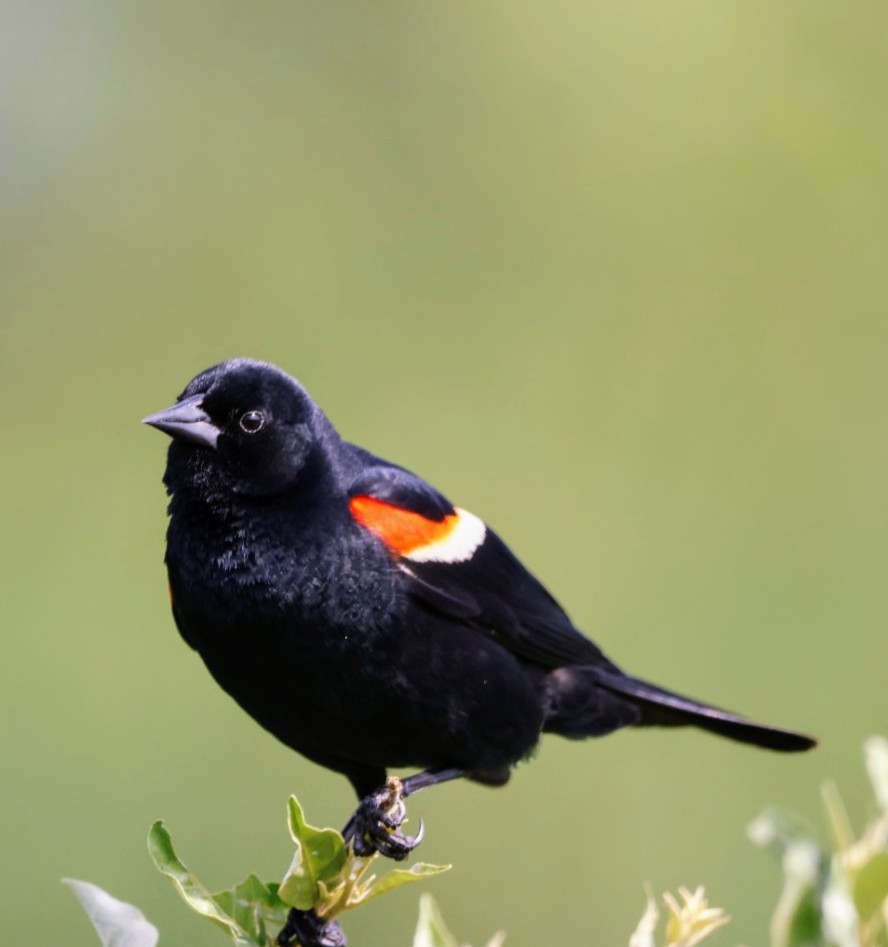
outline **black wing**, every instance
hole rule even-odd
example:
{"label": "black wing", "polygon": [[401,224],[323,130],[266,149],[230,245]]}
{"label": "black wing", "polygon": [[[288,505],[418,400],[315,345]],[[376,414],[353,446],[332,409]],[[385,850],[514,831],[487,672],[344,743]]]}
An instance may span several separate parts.
{"label": "black wing", "polygon": [[[545,669],[552,669],[570,664],[596,665],[617,670],[597,647],[577,630],[556,600],[518,560],[496,533],[484,526],[483,539],[466,558],[452,556],[444,561],[409,554],[398,557],[397,566],[408,579],[408,591],[422,606],[470,624],[518,656]],[[457,509],[422,479],[407,471],[373,458],[375,465],[363,469],[350,490],[352,496],[365,495],[438,522],[449,516],[472,516]]]}
{"label": "black wing", "polygon": [[[445,544],[438,540],[395,557],[397,566],[408,579],[408,591],[421,606],[469,624],[527,662],[556,673],[548,676],[550,707],[544,729],[573,737],[599,735],[627,725],[695,726],[742,742],[782,751],[808,750],[816,742],[806,735],[765,725],[628,676],[606,658],[598,647],[578,631],[550,593],[527,570],[493,531],[451,504],[426,483],[407,471],[378,462],[379,466],[364,468],[351,496],[364,495],[428,520],[431,525],[455,520],[458,528],[465,516],[471,543]],[[379,530],[385,542],[385,529]]]}

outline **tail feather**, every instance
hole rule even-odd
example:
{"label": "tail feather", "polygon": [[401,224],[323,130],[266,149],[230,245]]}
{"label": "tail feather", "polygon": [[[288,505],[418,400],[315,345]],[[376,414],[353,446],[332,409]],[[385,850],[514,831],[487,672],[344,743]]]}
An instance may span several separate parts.
{"label": "tail feather", "polygon": [[634,726],[693,726],[736,741],[782,752],[799,752],[815,747],[817,741],[809,736],[793,731],[756,723],[744,717],[694,700],[612,670],[589,666],[573,670],[587,673],[599,688],[629,701],[641,713]]}
{"label": "tail feather", "polygon": [[796,752],[806,750],[816,746],[816,740],[798,732],[756,723],[744,717],[694,700],[622,674],[596,668],[594,675],[597,683],[609,691],[631,699],[641,709],[642,715],[638,725],[682,726],[689,725],[741,742],[783,752]]}

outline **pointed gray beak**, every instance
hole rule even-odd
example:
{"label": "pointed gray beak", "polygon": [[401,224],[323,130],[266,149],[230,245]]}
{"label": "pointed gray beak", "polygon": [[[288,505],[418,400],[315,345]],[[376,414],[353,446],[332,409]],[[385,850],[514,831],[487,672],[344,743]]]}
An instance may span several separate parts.
{"label": "pointed gray beak", "polygon": [[210,420],[209,416],[202,409],[203,394],[198,394],[179,402],[167,409],[143,418],[142,422],[157,428],[172,437],[215,449],[220,431]]}

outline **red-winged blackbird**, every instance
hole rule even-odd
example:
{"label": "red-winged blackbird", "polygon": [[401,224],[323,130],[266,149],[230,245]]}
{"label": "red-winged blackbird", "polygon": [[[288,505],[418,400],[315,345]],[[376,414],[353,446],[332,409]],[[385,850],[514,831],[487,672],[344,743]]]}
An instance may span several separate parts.
{"label": "red-winged blackbird", "polygon": [[390,829],[378,812],[388,767],[418,767],[424,771],[404,781],[404,793],[459,776],[495,786],[507,782],[512,766],[529,755],[544,732],[577,739],[600,736],[626,726],[694,726],[742,742],[781,751],[807,750],[816,742],[806,735],[761,725],[628,676],[576,629],[560,606],[481,519],[453,504],[422,479],[343,440],[298,382],[272,365],[239,358],[213,367],[193,378],[174,406],[144,420],[172,437],[164,481],[171,496],[166,555],[175,620],[185,640],[199,652],[214,678],[261,725],[305,757],[346,775],[365,803],[348,827],[357,849],[404,857],[414,841]]}

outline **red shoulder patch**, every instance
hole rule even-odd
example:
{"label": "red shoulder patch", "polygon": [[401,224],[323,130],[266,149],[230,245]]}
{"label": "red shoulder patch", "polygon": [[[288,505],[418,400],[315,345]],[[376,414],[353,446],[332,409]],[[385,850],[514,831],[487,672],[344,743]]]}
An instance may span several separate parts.
{"label": "red shoulder patch", "polygon": [[367,495],[359,495],[350,500],[349,509],[356,521],[376,534],[387,546],[393,555],[405,557],[415,562],[455,563],[469,561],[485,540],[486,527],[480,519],[464,509],[455,508],[453,513],[445,516],[440,520],[434,520],[417,513]]}
{"label": "red shoulder patch", "polygon": [[445,540],[456,528],[460,518],[457,512],[446,516],[441,520],[435,521],[415,512],[398,507],[366,495],[359,495],[350,500],[349,509],[356,521],[373,532],[396,554],[406,556],[417,550]]}

